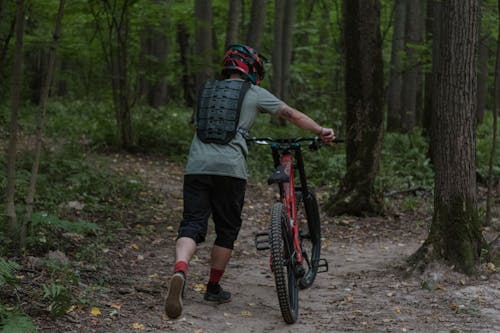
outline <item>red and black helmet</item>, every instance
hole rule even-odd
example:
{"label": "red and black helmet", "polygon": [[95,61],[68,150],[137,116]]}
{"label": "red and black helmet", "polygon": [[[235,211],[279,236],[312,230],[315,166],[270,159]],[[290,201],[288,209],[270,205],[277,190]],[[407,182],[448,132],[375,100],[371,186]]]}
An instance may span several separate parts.
{"label": "red and black helmet", "polygon": [[254,84],[259,84],[263,80],[265,75],[264,64],[265,58],[259,55],[257,51],[250,47],[240,44],[228,45],[224,56],[222,73],[224,76],[228,76],[233,72],[239,72],[243,74]]}

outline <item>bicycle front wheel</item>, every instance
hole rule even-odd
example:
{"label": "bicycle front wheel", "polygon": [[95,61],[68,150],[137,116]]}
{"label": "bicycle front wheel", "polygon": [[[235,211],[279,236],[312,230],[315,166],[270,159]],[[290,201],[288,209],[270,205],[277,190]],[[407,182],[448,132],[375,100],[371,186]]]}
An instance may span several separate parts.
{"label": "bicycle front wheel", "polygon": [[274,274],[278,298],[281,312],[285,322],[291,324],[296,322],[298,314],[298,288],[297,279],[295,273],[295,263],[293,242],[291,238],[289,222],[285,207],[282,203],[277,203],[273,205],[271,213],[271,229],[270,236],[271,258],[271,266]]}

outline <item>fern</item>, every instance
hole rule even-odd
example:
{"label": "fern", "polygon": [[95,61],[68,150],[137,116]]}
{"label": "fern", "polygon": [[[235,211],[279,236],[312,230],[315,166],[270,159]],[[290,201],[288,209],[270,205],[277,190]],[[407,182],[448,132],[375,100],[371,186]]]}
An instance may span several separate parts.
{"label": "fern", "polygon": [[17,264],[17,263],[0,258],[0,287],[2,287],[7,284],[11,286],[15,285],[17,281],[14,274],[15,271],[21,267]]}

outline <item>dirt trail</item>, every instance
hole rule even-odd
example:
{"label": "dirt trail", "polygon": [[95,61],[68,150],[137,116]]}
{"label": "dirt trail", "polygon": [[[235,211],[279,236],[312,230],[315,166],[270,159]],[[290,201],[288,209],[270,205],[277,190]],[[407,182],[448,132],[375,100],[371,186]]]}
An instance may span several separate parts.
{"label": "dirt trail", "polygon": [[205,303],[202,298],[202,288],[207,279],[209,249],[214,237],[212,229],[206,242],[200,246],[189,269],[184,311],[180,320],[170,320],[163,315],[163,302],[172,270],[176,230],[181,214],[182,168],[162,161],[149,161],[129,156],[115,156],[110,163],[122,172],[138,175],[146,180],[161,200],[144,208],[155,210],[153,220],[136,222],[140,227],[153,232],[135,232],[131,229],[120,231],[115,247],[109,249],[105,256],[111,259],[105,269],[87,275],[88,281],[101,281],[106,288],[92,291],[101,314],[93,316],[87,308],[77,309],[57,321],[41,320],[38,324],[41,332],[315,332],[482,332],[487,333],[500,332],[500,278],[498,273],[486,273],[474,279],[455,273],[443,267],[436,267],[422,275],[405,278],[401,268],[407,256],[415,251],[425,237],[425,224],[420,216],[407,216],[365,219],[343,217],[335,219],[322,215],[323,245],[323,257],[329,261],[329,271],[319,275],[313,287],[299,292],[299,321],[293,325],[284,324],[280,313],[267,253],[254,249],[254,233],[265,229],[269,219],[269,209],[273,191],[266,186],[249,183],[244,214],[244,222],[232,261],[222,281],[224,287],[233,293],[233,301],[227,304],[215,305]]}

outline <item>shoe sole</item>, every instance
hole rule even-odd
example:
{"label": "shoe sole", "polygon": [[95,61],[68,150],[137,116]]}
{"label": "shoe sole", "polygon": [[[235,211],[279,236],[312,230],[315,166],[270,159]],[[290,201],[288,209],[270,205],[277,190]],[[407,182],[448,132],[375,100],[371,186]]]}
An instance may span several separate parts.
{"label": "shoe sole", "polygon": [[183,307],[182,298],[182,294],[185,280],[182,276],[178,275],[174,275],[171,280],[165,303],[165,312],[168,317],[173,319],[178,317],[181,315]]}

